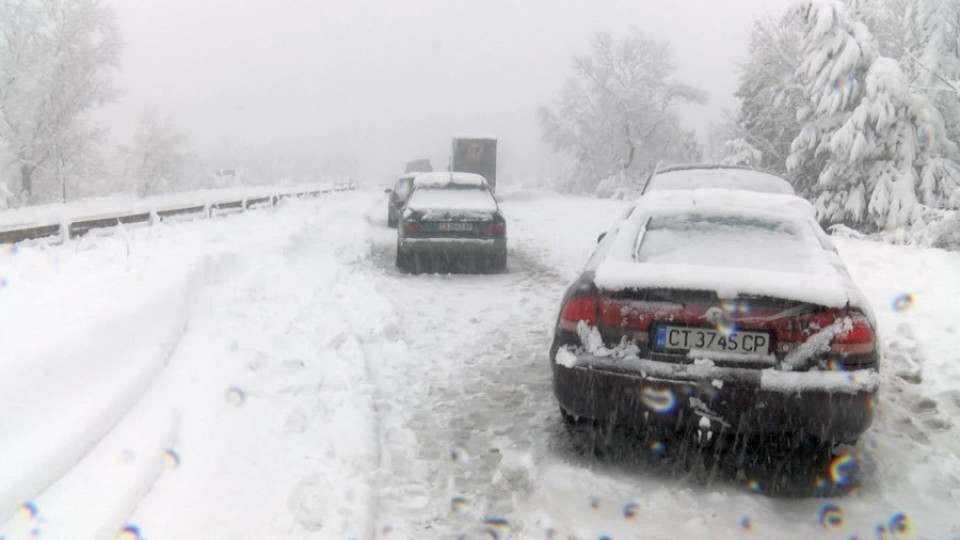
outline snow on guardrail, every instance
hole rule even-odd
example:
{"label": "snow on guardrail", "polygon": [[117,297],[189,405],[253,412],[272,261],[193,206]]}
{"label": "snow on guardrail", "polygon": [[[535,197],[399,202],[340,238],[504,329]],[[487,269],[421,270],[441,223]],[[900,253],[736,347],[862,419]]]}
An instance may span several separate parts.
{"label": "snow on guardrail", "polygon": [[282,199],[314,197],[328,193],[355,189],[355,183],[345,182],[277,187],[247,187],[224,190],[205,190],[145,198],[125,197],[110,197],[70,203],[30,207],[0,212],[0,244],[14,244],[29,240],[46,239],[55,243],[85,235],[91,230],[115,227],[119,225],[148,225],[170,219],[190,219],[203,218],[277,205]]}

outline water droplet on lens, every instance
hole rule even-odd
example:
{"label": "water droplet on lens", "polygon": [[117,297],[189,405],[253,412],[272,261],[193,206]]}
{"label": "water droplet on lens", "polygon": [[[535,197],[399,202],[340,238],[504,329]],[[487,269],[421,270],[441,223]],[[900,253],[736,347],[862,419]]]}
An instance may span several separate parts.
{"label": "water droplet on lens", "polygon": [[657,454],[662,454],[665,452],[665,448],[664,444],[660,441],[655,440],[650,442],[649,446],[651,451]]}
{"label": "water droplet on lens", "polygon": [[600,501],[598,497],[594,496],[591,496],[589,500],[590,507],[593,509],[598,509],[600,505]]}
{"label": "water droplet on lens", "polygon": [[912,524],[909,518],[903,512],[898,512],[891,517],[888,524],[888,531],[896,537],[907,537],[912,536]]}
{"label": "water droplet on lens", "polygon": [[762,485],[756,480],[751,479],[747,483],[747,488],[754,493],[758,493],[762,492]]}
{"label": "water droplet on lens", "polygon": [[675,409],[677,402],[676,398],[671,390],[666,388],[660,389],[649,386],[644,386],[641,391],[641,399],[645,406],[658,413],[663,414],[671,412]]}
{"label": "water droplet on lens", "polygon": [[835,456],[831,462],[829,470],[830,474],[830,478],[833,483],[839,485],[846,485],[852,481],[853,476],[859,468],[858,460],[853,455],[844,453]]}
{"label": "water droplet on lens", "polygon": [[824,528],[832,530],[842,528],[845,522],[845,518],[843,510],[835,504],[828,503],[822,506],[819,515],[819,521]]}
{"label": "water droplet on lens", "polygon": [[909,310],[913,305],[915,301],[915,296],[911,293],[902,293],[895,296],[890,304],[894,312],[903,312]]}
{"label": "water droplet on lens", "polygon": [[743,516],[740,520],[740,526],[744,529],[749,531],[752,527],[752,523],[749,517],[745,516]]}
{"label": "water droplet on lens", "polygon": [[470,457],[466,448],[463,445],[457,444],[452,446],[449,453],[450,460],[464,467],[469,464]]}
{"label": "water droplet on lens", "polygon": [[180,464],[180,458],[178,453],[173,449],[167,449],[164,453],[163,457],[165,461],[170,467],[174,468],[178,468]]}
{"label": "water droplet on lens", "polygon": [[492,538],[497,539],[504,537],[510,532],[510,525],[508,520],[502,517],[486,517],[483,521],[487,527],[486,531]]}
{"label": "water droplet on lens", "polygon": [[622,513],[624,518],[630,520],[635,519],[639,511],[639,505],[634,502],[630,502],[623,506]]}
{"label": "water droplet on lens", "polygon": [[229,388],[225,391],[225,397],[228,403],[237,407],[242,406],[245,402],[246,396],[243,390],[238,387],[234,386]]}
{"label": "water droplet on lens", "polygon": [[141,540],[141,534],[138,527],[135,525],[127,525],[119,532],[117,536],[118,540]]}
{"label": "water droplet on lens", "polygon": [[465,511],[468,506],[468,502],[466,498],[462,496],[456,496],[451,499],[451,508],[450,510],[451,514],[461,514]]}
{"label": "water droplet on lens", "polygon": [[25,519],[32,520],[36,518],[38,512],[35,503],[31,501],[29,501],[22,504],[20,508],[20,513]]}

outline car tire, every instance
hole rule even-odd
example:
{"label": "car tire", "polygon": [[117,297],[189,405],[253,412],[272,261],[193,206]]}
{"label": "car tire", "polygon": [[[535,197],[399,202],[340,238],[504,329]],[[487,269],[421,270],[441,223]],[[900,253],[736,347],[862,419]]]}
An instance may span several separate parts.
{"label": "car tire", "polygon": [[597,458],[604,458],[609,450],[609,437],[611,433],[607,427],[594,420],[582,417],[578,417],[568,412],[561,407],[560,413],[575,452]]}
{"label": "car tire", "polygon": [[397,268],[402,270],[406,270],[408,266],[407,261],[407,256],[404,255],[401,249],[399,240],[399,238],[397,242],[396,253],[395,264]]}
{"label": "car tire", "polygon": [[501,272],[506,270],[507,266],[507,251],[505,247],[504,249],[493,256],[492,264],[492,268],[494,272]]}

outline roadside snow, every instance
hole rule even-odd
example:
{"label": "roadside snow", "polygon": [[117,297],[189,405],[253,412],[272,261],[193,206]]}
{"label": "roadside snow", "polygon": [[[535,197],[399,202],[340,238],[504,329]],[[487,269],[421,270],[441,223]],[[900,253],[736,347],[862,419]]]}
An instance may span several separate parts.
{"label": "roadside snow", "polygon": [[[87,238],[55,248],[24,248],[3,257],[0,272],[8,283],[0,292],[4,338],[11,346],[3,358],[3,407],[4,437],[1,491],[8,520],[0,534],[13,539],[33,533],[56,538],[111,538],[127,524],[152,537],[301,537],[321,531],[338,536],[369,536],[374,505],[370,476],[377,464],[376,422],[361,344],[330,300],[343,294],[336,284],[350,274],[343,265],[364,255],[366,221],[348,210],[357,196],[339,193],[314,202],[289,201],[281,208],[216,220],[137,230],[126,237]],[[48,334],[41,320],[63,330]],[[23,503],[36,510],[12,514]],[[332,229],[356,232],[328,237]]]}

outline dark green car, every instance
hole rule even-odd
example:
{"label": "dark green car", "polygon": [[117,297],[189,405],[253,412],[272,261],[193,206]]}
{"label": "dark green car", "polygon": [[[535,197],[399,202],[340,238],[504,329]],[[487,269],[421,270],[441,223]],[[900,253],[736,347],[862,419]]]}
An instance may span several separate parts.
{"label": "dark green car", "polygon": [[436,172],[418,174],[413,183],[413,190],[400,216],[397,245],[396,266],[416,273],[443,268],[453,270],[480,271],[500,271],[506,268],[507,256],[506,224],[496,199],[484,178],[477,174],[454,172]]}

